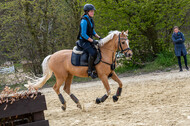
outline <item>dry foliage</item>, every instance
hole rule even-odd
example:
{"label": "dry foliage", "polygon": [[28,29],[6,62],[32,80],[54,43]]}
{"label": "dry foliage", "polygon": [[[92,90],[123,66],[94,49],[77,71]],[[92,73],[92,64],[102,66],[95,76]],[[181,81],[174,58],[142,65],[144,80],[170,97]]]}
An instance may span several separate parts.
{"label": "dry foliage", "polygon": [[11,87],[6,86],[2,92],[0,94],[0,105],[4,103],[6,103],[6,105],[4,109],[5,111],[9,103],[10,104],[14,104],[12,103],[21,99],[33,98],[34,99],[37,97],[38,93],[38,91],[33,88],[30,87],[27,91],[20,91],[19,93],[19,89],[21,88],[18,87],[14,89],[9,88]]}

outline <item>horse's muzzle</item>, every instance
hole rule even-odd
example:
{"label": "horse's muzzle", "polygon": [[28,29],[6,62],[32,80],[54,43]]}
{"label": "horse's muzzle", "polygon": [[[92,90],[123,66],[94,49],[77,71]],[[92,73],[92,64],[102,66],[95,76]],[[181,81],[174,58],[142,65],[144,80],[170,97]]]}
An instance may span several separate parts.
{"label": "horse's muzzle", "polygon": [[125,56],[126,57],[132,57],[132,53],[127,53],[126,51]]}

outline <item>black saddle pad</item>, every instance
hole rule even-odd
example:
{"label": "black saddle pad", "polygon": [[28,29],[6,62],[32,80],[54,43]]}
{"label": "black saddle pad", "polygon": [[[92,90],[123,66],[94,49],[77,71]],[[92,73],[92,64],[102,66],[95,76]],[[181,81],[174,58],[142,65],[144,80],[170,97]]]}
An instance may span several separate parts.
{"label": "black saddle pad", "polygon": [[[77,66],[88,66],[88,57],[89,55],[87,53],[77,54],[73,52],[72,51],[71,61],[72,65]],[[95,61],[94,60],[94,65],[96,65],[100,62],[101,58],[101,54],[99,50],[97,56],[97,57]]]}

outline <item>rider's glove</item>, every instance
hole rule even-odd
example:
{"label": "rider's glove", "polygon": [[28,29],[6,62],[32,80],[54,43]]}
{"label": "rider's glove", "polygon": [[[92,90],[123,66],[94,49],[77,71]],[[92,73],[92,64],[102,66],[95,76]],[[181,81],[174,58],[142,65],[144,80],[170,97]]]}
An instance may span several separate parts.
{"label": "rider's glove", "polygon": [[99,41],[100,40],[103,38],[99,37]]}
{"label": "rider's glove", "polygon": [[93,42],[91,42],[95,45],[99,44],[98,43],[98,41],[93,39]]}

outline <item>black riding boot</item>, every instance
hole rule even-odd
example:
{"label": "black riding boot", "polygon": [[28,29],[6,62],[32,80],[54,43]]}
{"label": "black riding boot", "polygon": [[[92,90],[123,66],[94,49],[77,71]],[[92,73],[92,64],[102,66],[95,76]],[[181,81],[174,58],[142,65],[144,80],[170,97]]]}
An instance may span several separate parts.
{"label": "black riding boot", "polygon": [[90,55],[89,54],[88,63],[88,76],[92,76],[90,77],[93,79],[97,78],[97,74],[92,70],[94,70],[93,67],[94,61],[94,57]]}

